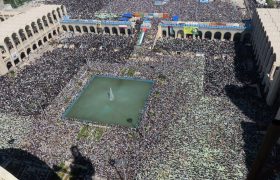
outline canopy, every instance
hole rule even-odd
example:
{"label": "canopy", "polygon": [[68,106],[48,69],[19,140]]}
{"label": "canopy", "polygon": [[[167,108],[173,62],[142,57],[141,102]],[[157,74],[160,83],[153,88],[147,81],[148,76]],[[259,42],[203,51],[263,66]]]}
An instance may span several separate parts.
{"label": "canopy", "polygon": [[126,13],[121,16],[123,17],[132,18],[133,16],[133,14],[131,13]]}
{"label": "canopy", "polygon": [[126,21],[130,20],[126,17],[122,17],[118,19],[120,20],[118,21]]}
{"label": "canopy", "polygon": [[172,21],[179,21],[179,16],[172,16]]}

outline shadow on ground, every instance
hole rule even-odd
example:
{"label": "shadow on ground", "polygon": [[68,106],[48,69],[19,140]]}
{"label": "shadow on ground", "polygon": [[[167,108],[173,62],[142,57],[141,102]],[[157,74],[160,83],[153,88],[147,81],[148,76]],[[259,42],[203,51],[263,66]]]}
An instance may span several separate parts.
{"label": "shadow on ground", "polygon": [[[4,149],[0,149],[0,165],[9,172],[17,178],[21,180],[58,180],[64,178],[62,177],[66,177],[71,180],[88,179],[92,179],[95,173],[95,169],[93,165],[90,160],[82,155],[76,145],[70,148],[73,158],[73,160],[69,167],[65,168],[60,165],[54,165],[53,168],[49,167],[46,163],[30,153],[24,150],[12,148]],[[62,176],[58,176],[61,174],[62,172]]]}
{"label": "shadow on ground", "polygon": [[[257,68],[255,63],[251,46],[246,46],[239,43],[235,43],[235,48],[237,56],[235,59],[235,77],[244,85],[227,85],[224,87],[226,94],[231,100],[242,112],[242,113],[248,117],[248,121],[243,121],[241,125],[243,130],[244,148],[245,153],[246,157],[246,165],[248,170],[250,171],[253,162],[259,149],[265,134],[265,130],[274,118],[276,114],[277,110],[276,106],[269,107],[266,103],[264,96],[260,96],[256,87],[258,86],[261,91],[262,87],[260,81],[257,71]],[[267,164],[274,163],[270,160],[277,158],[278,157],[270,157]],[[269,176],[274,176],[270,174]],[[268,176],[267,179],[270,179]]]}
{"label": "shadow on ground", "polygon": [[60,174],[62,173],[62,176],[66,176],[69,177],[70,180],[80,180],[92,179],[92,175],[93,177],[95,174],[95,169],[90,159],[87,158],[81,154],[77,146],[72,146],[70,149],[72,156],[72,161],[69,166],[64,164],[62,165],[55,165],[54,164],[53,169]]}
{"label": "shadow on ground", "polygon": [[0,152],[0,165],[5,169],[12,174],[17,178],[21,180],[53,180],[60,179],[53,169],[49,167],[46,163],[42,161],[37,157],[33,155],[26,151],[19,149],[10,148],[6,149],[1,149]]}

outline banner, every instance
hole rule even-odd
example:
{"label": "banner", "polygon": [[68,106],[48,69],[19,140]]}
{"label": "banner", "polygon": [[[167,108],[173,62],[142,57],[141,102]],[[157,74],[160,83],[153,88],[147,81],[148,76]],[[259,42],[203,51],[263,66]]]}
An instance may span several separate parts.
{"label": "banner", "polygon": [[186,27],[188,26],[184,27],[184,34],[197,34],[198,32],[198,27]]}

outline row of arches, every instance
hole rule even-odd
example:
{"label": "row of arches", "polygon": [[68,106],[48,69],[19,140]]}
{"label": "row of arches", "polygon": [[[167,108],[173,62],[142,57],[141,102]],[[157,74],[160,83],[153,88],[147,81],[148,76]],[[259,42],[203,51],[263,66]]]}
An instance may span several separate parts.
{"label": "row of arches", "polygon": [[8,51],[13,50],[11,49],[16,48],[19,46],[23,46],[23,43],[34,36],[38,35],[39,33],[48,31],[48,29],[60,20],[66,13],[65,9],[62,5],[61,8],[56,8],[58,9],[54,10],[46,15],[42,16],[42,18],[39,18],[31,23],[30,25],[26,25],[25,27],[18,30],[18,32],[13,32],[11,36],[4,39],[4,43]]}
{"label": "row of arches", "polygon": [[20,62],[25,60],[33,51],[35,51],[48,41],[58,34],[59,32],[59,28],[56,29],[51,31],[46,35],[38,40],[38,41],[33,43],[28,46],[28,48],[24,49],[20,52],[19,53],[18,57],[12,61],[8,61],[6,64],[6,67],[8,71],[13,67],[20,63]]}
{"label": "row of arches", "polygon": [[106,34],[123,35],[131,35],[132,33],[131,29],[129,29],[118,27],[106,27],[102,28],[97,26],[98,27],[92,26],[88,26],[70,25],[62,25],[62,29],[65,31],[75,32],[82,33],[96,33],[101,34],[105,33]]}
{"label": "row of arches", "polygon": [[176,32],[170,29],[168,30],[163,30],[162,32],[162,36],[164,37],[189,38],[194,38],[205,39],[214,40],[212,39],[219,40],[223,40],[239,42],[243,40],[244,41],[249,42],[251,39],[251,34],[246,32],[242,38],[242,33],[238,32],[237,32],[233,34],[231,32],[227,32],[223,33],[218,31],[213,33],[210,31],[206,31],[204,34],[202,31],[198,31],[198,33],[197,34],[193,36],[192,34],[185,34],[183,30],[179,30]]}

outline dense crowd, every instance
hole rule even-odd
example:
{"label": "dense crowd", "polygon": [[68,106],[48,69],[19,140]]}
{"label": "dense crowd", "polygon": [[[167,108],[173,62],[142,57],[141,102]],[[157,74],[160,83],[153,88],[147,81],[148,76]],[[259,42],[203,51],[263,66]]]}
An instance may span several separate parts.
{"label": "dense crowd", "polygon": [[[273,113],[249,86],[257,82],[254,74],[255,69],[249,62],[250,56],[242,53],[243,45],[225,41],[163,39],[158,41],[154,52],[150,51],[140,55],[131,57],[127,60],[132,50],[131,38],[111,36],[111,40],[102,35],[84,35],[70,38],[63,38],[60,42],[64,46],[42,56],[38,63],[49,57],[54,64],[58,61],[73,58],[79,62],[81,61],[80,68],[70,68],[74,72],[70,80],[65,81],[65,85],[60,88],[60,92],[45,110],[45,115],[41,114],[33,121],[29,131],[24,139],[24,148],[48,163],[49,166],[56,165],[72,158],[69,149],[72,145],[78,145],[82,154],[91,159],[98,175],[110,178],[119,178],[117,170],[121,172],[121,176],[131,179],[136,177],[147,179],[190,179],[221,178],[226,179],[230,178],[243,179],[247,174],[246,163],[251,162],[247,157],[255,155],[253,150],[260,143],[261,137],[258,133],[259,129],[257,125],[251,125],[254,121],[258,122],[263,119],[269,121],[273,118]],[[81,90],[88,80],[95,74],[115,76],[126,76],[123,69],[132,69],[136,71],[133,77],[137,78],[154,80],[155,84],[148,100],[146,111],[143,113],[141,123],[137,130],[123,128],[116,126],[105,130],[100,140],[92,138],[77,138],[80,130],[84,127],[83,123],[68,121],[61,121],[61,115],[69,105],[69,99],[73,99]],[[116,162],[116,169],[111,167],[108,160],[113,158]],[[45,68],[40,74],[50,73],[49,68]],[[33,81],[32,89],[37,87],[39,83]],[[196,53],[203,53],[205,57],[196,57]],[[180,50],[182,55],[170,55]],[[245,154],[240,154],[241,148],[245,148]],[[90,125],[91,130],[96,132],[96,128]],[[241,79],[247,72],[246,79]],[[238,61],[247,57],[246,61]],[[16,77],[21,75],[23,71],[18,73]],[[60,78],[65,75],[60,73]],[[55,73],[57,68],[53,66]],[[67,73],[66,69],[62,72]]]}
{"label": "dense crowd", "polygon": [[21,115],[28,115],[41,113],[44,108],[48,106],[70,80],[74,74],[76,74],[81,66],[92,61],[115,62],[121,62],[125,60],[133,50],[132,39],[128,37],[111,37],[99,35],[85,35],[64,39],[63,42],[70,45],[74,45],[75,48],[59,48],[55,49],[51,52],[44,53],[36,63],[23,69],[22,71],[10,74],[0,77],[1,84],[0,86],[1,90],[0,95],[0,110],[7,112],[15,112]]}
{"label": "dense crowd", "polygon": [[[133,41],[132,37],[100,35],[89,35],[71,36],[60,39],[58,47],[52,51],[45,53],[34,64],[14,73],[1,77],[0,107],[1,113],[15,112],[20,115],[34,115],[31,120],[27,122],[23,119],[18,119],[17,124],[27,125],[20,130],[8,131],[12,128],[3,128],[5,132],[5,141],[13,137],[13,132],[25,135],[17,135],[16,147],[23,148],[42,159],[50,166],[57,165],[63,163],[71,158],[70,146],[74,145],[78,146],[82,154],[90,159],[95,167],[97,174],[108,179],[116,179],[120,176],[125,179],[244,179],[248,171],[246,165],[251,164],[262,137],[259,132],[263,124],[267,125],[273,118],[275,110],[267,106],[258,91],[258,78],[254,64],[252,60],[250,47],[227,41],[221,41],[174,39],[162,39],[158,41],[153,52],[146,49],[142,53],[133,52]],[[116,126],[104,128],[99,138],[91,135],[103,128],[61,118],[70,101],[74,99],[91,77],[98,74],[113,76],[131,76],[135,78],[154,80],[155,84],[149,97],[146,110],[142,115],[141,122],[138,129],[129,129]],[[136,1],[123,1],[55,0],[50,3],[61,3],[65,5],[71,18],[93,18],[96,11],[103,11],[117,13],[128,12],[168,12],[173,15],[179,14],[181,18],[186,20],[240,22],[241,15],[238,9],[228,2],[216,1],[206,4],[200,4],[196,1],[171,1],[161,7],[154,6],[152,0]],[[148,38],[144,45],[151,46],[156,30],[155,25],[159,22],[154,19],[152,31],[148,32]],[[78,137],[85,125],[90,130],[86,137]],[[0,118],[1,124],[9,124],[9,117]],[[134,75],[124,73],[131,69],[135,71]],[[111,159],[115,162],[115,167],[110,166]],[[176,54],[180,50],[180,55]]]}
{"label": "dense crowd", "polygon": [[112,0],[93,0],[95,1],[87,0],[70,0],[72,1],[66,0],[46,0],[45,2],[48,4],[62,4],[66,6],[67,11],[71,18],[75,18],[80,19],[78,18],[85,19],[90,19],[94,17],[94,13],[99,10],[103,8],[106,4],[110,2]]}
{"label": "dense crowd", "polygon": [[232,2],[226,1],[216,0],[212,2],[206,3],[201,3],[196,0],[181,0],[177,1],[171,0],[163,6],[158,6],[154,5],[154,0],[114,0],[98,0],[94,1],[86,0],[74,0],[70,1],[66,0],[54,0],[46,2],[50,3],[54,3],[61,4],[65,5],[71,18],[79,18],[83,19],[88,18],[94,18],[94,14],[98,11],[99,12],[116,13],[120,13],[118,14],[129,12],[133,13],[137,12],[148,13],[168,13],[172,16],[179,15],[181,20],[190,21],[200,21],[225,22],[240,22],[245,15],[240,11],[239,7],[235,6]]}

